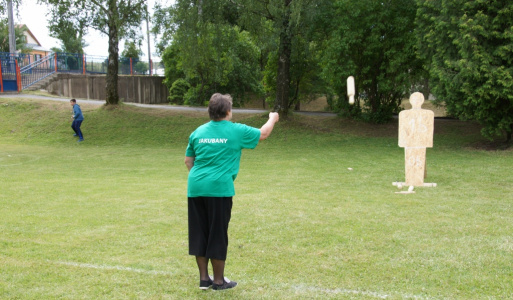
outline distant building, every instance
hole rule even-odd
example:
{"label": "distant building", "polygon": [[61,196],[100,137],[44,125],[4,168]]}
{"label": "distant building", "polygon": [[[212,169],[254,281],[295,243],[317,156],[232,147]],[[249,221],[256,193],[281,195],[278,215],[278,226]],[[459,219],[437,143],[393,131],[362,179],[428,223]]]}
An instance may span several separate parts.
{"label": "distant building", "polygon": [[20,25],[15,25],[18,27],[23,29],[23,33],[25,36],[26,44],[25,46],[31,50],[26,53],[30,54],[32,57],[31,61],[35,61],[40,59],[50,54],[52,51],[43,47],[39,42],[37,39],[27,26],[23,24]]}

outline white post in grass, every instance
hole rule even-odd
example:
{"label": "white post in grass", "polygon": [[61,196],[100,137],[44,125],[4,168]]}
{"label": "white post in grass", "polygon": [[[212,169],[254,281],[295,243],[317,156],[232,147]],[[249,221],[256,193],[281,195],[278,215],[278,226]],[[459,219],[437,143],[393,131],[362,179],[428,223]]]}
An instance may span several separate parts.
{"label": "white post in grass", "polygon": [[347,94],[349,98],[349,104],[354,104],[355,86],[354,76],[349,76],[347,79]]}

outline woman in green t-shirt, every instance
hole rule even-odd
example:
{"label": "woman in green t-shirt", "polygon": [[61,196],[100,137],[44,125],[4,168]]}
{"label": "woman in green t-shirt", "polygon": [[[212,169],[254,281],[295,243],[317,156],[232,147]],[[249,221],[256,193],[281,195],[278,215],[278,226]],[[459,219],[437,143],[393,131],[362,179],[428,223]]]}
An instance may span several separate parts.
{"label": "woman in green t-shirt", "polygon": [[[228,243],[228,227],[231,216],[232,198],[235,194],[234,181],[238,173],[242,149],[252,149],[256,147],[259,141],[266,139],[271,133],[275,124],[279,119],[278,113],[270,112],[269,119],[260,129],[241,124],[231,122],[232,112],[232,99],[230,95],[224,95],[217,93],[210,98],[208,110],[211,121],[199,127],[190,135],[185,157],[185,163],[189,171],[187,192],[188,201],[189,254],[195,256],[200,275],[200,289],[208,289],[211,285],[214,290],[222,290],[235,287],[237,283],[224,277],[224,272]],[[208,272],[208,265],[209,259],[212,265],[214,276],[212,280]]]}

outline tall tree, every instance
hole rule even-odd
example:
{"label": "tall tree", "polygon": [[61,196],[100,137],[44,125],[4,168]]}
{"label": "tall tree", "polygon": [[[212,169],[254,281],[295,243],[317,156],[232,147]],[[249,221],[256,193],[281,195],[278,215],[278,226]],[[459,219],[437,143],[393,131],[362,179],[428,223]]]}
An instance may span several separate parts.
{"label": "tall tree", "polygon": [[[147,9],[145,0],[70,0],[66,1],[58,0],[40,0],[57,8],[52,10],[52,19],[57,20],[61,17],[77,24],[84,22],[88,28],[92,28],[101,32],[107,35],[109,44],[108,49],[109,54],[106,81],[106,105],[119,104],[118,86],[119,42],[120,38],[128,38],[134,36],[146,14]],[[54,11],[64,14],[64,16],[55,15]]]}
{"label": "tall tree", "polygon": [[292,11],[291,4],[293,0],[283,0],[283,4],[281,13],[277,18],[279,37],[278,60],[276,83],[276,99],[274,107],[277,112],[287,115],[288,113],[290,85],[291,78],[290,77],[290,71],[292,50],[292,46],[293,24],[291,19]]}
{"label": "tall tree", "polygon": [[[204,41],[213,39],[219,41],[210,45],[217,47],[222,46],[228,50],[231,44],[224,39],[228,29],[235,30],[240,33],[247,32],[248,36],[243,38],[253,45],[257,52],[255,57],[261,69],[265,74],[266,92],[274,94],[272,104],[276,110],[286,115],[290,107],[299,101],[301,90],[307,87],[315,76],[310,70],[315,69],[314,57],[311,52],[316,47],[311,47],[308,31],[312,25],[310,16],[319,12],[320,2],[327,2],[332,0],[315,1],[311,0],[281,0],[277,1],[229,0],[207,1],[177,0],[169,22],[164,22],[163,14],[157,14],[161,20],[156,23],[165,24],[170,24],[168,32],[173,32],[172,41],[180,40],[178,48],[187,54],[194,53],[189,60],[181,60],[181,66],[185,72],[190,61],[204,67],[212,64],[216,61],[201,53],[214,53],[209,49],[203,49],[209,44]],[[253,72],[257,78],[263,75]],[[164,37],[169,36],[165,32]],[[192,32],[195,27],[196,31]]]}
{"label": "tall tree", "polygon": [[141,55],[143,55],[143,51],[141,50],[142,40],[140,39],[130,41],[125,41],[124,45],[124,49],[121,54],[121,58],[120,63],[122,64],[121,67],[125,66],[129,68],[130,64],[130,60],[132,60],[133,70],[138,74],[145,74],[149,69],[148,63],[139,60]]}
{"label": "tall tree", "polygon": [[185,96],[185,104],[200,105],[215,92],[230,92],[234,97],[234,106],[242,102],[246,92],[260,92],[258,61],[258,49],[247,32],[236,26],[237,13],[233,6],[226,1],[201,1],[179,0],[171,7],[158,9],[156,15],[156,23],[170,44],[163,52],[163,58],[166,68],[166,83],[170,86],[183,75],[191,87]]}
{"label": "tall tree", "polygon": [[300,101],[300,92],[311,93],[316,90],[304,90],[308,85],[303,83],[315,81],[318,77],[312,72],[307,71],[315,69],[317,65],[316,56],[314,52],[315,46],[312,42],[311,29],[315,27],[314,21],[317,15],[321,13],[325,4],[332,0],[280,0],[276,1],[266,0],[261,1],[243,0],[229,0],[239,8],[239,23],[257,38],[261,36],[271,37],[271,41],[267,41],[267,45],[264,49],[268,51],[267,62],[265,72],[265,83],[268,91],[275,93],[274,104],[274,110],[280,112],[285,118],[290,108]]}
{"label": "tall tree", "polygon": [[[355,117],[360,117],[371,122],[380,123],[388,121],[394,112],[398,112],[401,102],[412,86],[419,81],[423,66],[416,56],[416,41],[414,33],[414,23],[416,11],[416,5],[407,0],[363,0],[359,1],[343,0],[336,0],[332,9],[327,12],[326,18],[330,20],[328,37],[325,41],[326,48],[323,58],[323,74],[325,79],[329,81],[338,97],[341,109]],[[355,106],[350,107],[346,99],[346,78],[351,75],[355,77],[357,100]]]}
{"label": "tall tree", "polygon": [[314,98],[319,94],[326,94],[326,84],[319,76],[319,45],[316,41],[316,32],[319,28],[316,23],[324,8],[331,0],[310,1],[294,0],[280,1],[267,1],[261,2],[243,1],[244,15],[242,22],[252,33],[258,39],[271,39],[271,42],[264,43],[263,54],[268,56],[264,72],[264,83],[268,97],[268,101],[274,105],[274,109],[286,116],[291,108],[299,109],[300,103]]}
{"label": "tall tree", "polygon": [[485,1],[418,0],[419,9],[417,15],[417,31],[420,54],[429,61],[428,68],[431,78],[431,86],[438,101],[445,103],[448,113],[464,120],[476,120],[483,124],[482,134],[490,139],[505,135],[507,141],[511,141],[513,129],[513,2],[507,0]]}
{"label": "tall tree", "polygon": [[48,28],[50,32],[50,36],[60,40],[61,42],[61,51],[68,53],[74,53],[83,54],[83,49],[88,46],[84,39],[84,37],[87,32],[87,28],[88,24],[86,19],[79,19],[75,20],[71,18],[68,13],[68,7],[64,6],[52,6],[50,13],[52,17],[49,21]]}
{"label": "tall tree", "polygon": [[138,41],[126,41],[124,45],[124,49],[122,52],[122,57],[129,58],[139,59],[140,57],[143,53],[140,47],[141,47],[141,42],[140,40]]}

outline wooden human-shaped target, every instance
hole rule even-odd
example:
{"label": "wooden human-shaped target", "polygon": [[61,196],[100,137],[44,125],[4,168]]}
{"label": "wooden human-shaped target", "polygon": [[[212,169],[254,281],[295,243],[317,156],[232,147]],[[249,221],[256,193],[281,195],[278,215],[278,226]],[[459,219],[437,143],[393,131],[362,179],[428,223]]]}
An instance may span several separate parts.
{"label": "wooden human-shaped target", "polygon": [[431,186],[434,184],[425,184],[423,179],[427,176],[426,165],[426,147],[433,147],[434,117],[434,113],[430,110],[426,110],[421,108],[424,101],[424,97],[422,93],[417,92],[410,95],[410,101],[412,109],[400,112],[399,117],[399,146],[405,148],[405,176],[406,178],[405,185],[410,186]]}

